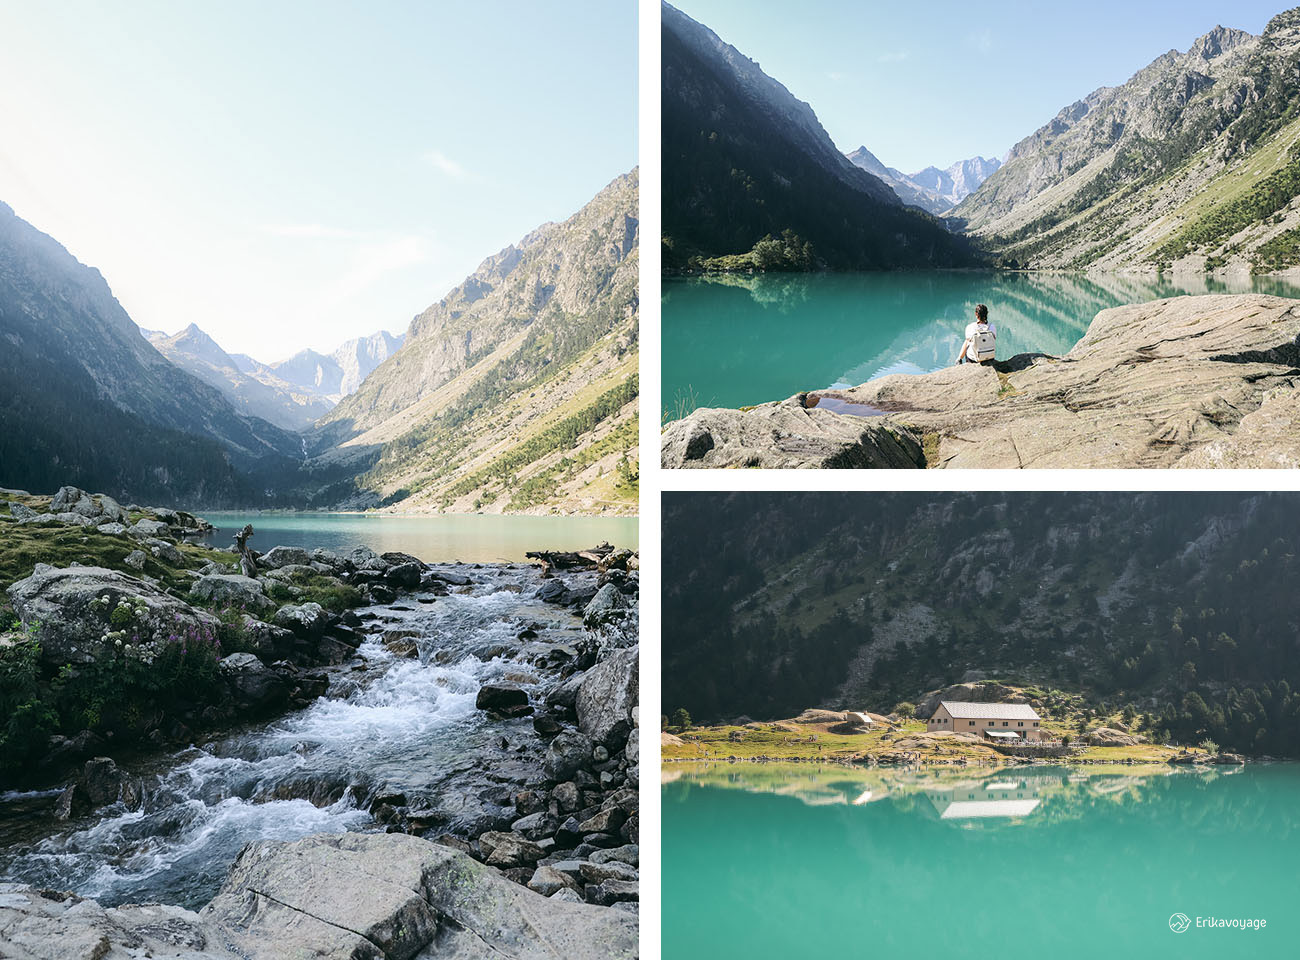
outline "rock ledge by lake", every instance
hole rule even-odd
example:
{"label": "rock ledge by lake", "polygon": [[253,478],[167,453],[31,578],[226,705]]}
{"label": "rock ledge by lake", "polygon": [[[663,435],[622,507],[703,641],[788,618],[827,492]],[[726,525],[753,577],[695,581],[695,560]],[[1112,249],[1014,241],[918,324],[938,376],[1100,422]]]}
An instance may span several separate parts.
{"label": "rock ledge by lake", "polygon": [[[989,366],[954,366],[926,374],[887,376],[846,390],[805,393],[743,410],[699,409],[663,431],[661,461],[665,468],[765,467],[770,468],[1294,468],[1300,465],[1300,305],[1293,300],[1255,294],[1178,297],[1101,311],[1078,344],[1062,357],[1025,353]],[[814,405],[825,396],[859,406],[868,417],[832,412]]]}

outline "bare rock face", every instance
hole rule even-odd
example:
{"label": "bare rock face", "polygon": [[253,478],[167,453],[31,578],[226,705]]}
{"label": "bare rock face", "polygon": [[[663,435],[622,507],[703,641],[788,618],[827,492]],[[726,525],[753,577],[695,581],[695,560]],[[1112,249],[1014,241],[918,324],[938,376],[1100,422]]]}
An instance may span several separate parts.
{"label": "bare rock face", "polygon": [[802,468],[807,467],[916,468],[924,466],[920,438],[908,428],[884,423],[882,418],[868,420],[805,407],[802,394],[779,403],[762,404],[749,410],[700,409],[672,425],[664,432],[661,458],[664,468],[706,467]]}
{"label": "bare rock face", "polygon": [[220,894],[202,912],[203,919],[221,930],[233,947],[252,960],[299,956],[328,956],[406,960],[414,956],[549,958],[560,956],[582,960],[636,956],[637,930],[635,919],[620,912],[551,900],[504,878],[499,872],[458,851],[403,834],[368,835],[316,836],[285,844],[250,844],[241,854]]}
{"label": "bare rock face", "polygon": [[107,908],[72,894],[41,891],[15,884],[0,884],[0,956],[17,960],[121,960],[148,956],[178,960],[236,960],[236,956],[214,941],[197,914],[179,907],[152,905]]}
{"label": "bare rock face", "polygon": [[1090,744],[1098,746],[1129,746],[1142,743],[1145,739],[1116,729],[1105,727],[1101,727],[1086,734],[1082,739]]}
{"label": "bare rock face", "polygon": [[887,376],[836,394],[838,399],[869,409],[891,411],[881,416],[859,417],[806,406],[807,394],[743,411],[702,409],[669,426],[663,436],[662,465],[672,467],[768,467],[907,466],[938,468],[1045,468],[1300,467],[1300,306],[1291,300],[1254,294],[1173,298],[1101,311],[1082,340],[1064,356],[1023,355],[989,366],[955,366],[927,374]]}
{"label": "bare rock face", "polygon": [[587,672],[578,690],[575,706],[581,732],[595,742],[608,746],[625,741],[635,725],[635,712],[638,699],[638,646],[616,652]]}

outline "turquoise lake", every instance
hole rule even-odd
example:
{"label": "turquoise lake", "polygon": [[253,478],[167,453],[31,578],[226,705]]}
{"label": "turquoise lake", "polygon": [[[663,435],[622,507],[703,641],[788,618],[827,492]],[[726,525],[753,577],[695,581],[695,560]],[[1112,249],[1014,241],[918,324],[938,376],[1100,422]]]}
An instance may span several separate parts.
{"label": "turquoise lake", "polygon": [[361,544],[378,552],[397,551],[408,553],[426,562],[523,562],[526,551],[547,550],[569,551],[589,548],[603,541],[634,550],[638,548],[637,518],[474,515],[451,515],[411,517],[332,513],[290,513],[200,512],[219,529],[208,540],[215,546],[228,546],[235,532],[249,522],[255,527],[251,546],[263,552],[277,545],[347,552]]}
{"label": "turquoise lake", "polygon": [[934,271],[926,272],[775,275],[725,275],[706,278],[665,278],[662,287],[662,400],[665,419],[675,419],[700,406],[737,407],[786,398],[802,390],[852,386],[886,374],[928,372],[954,363],[976,303],[986,303],[998,331],[998,357],[1005,358],[1028,351],[1062,355],[1081,338],[1097,312],[1110,307],[1185,294],[1261,292],[1300,298],[1300,287],[1277,279],[1243,277],[1226,283],[1205,277],[1157,282],[1130,276]]}
{"label": "turquoise lake", "polygon": [[[1161,766],[972,768],[953,773],[781,764],[666,764],[663,768],[662,944],[664,960],[822,957],[1083,958],[1114,957],[1293,957],[1300,954],[1300,922],[1295,915],[1296,866],[1300,859],[1300,764],[1253,765],[1193,772]],[[1267,921],[1261,930],[1197,926],[1198,917]],[[1191,920],[1187,930],[1174,933],[1170,919],[1181,912]]]}

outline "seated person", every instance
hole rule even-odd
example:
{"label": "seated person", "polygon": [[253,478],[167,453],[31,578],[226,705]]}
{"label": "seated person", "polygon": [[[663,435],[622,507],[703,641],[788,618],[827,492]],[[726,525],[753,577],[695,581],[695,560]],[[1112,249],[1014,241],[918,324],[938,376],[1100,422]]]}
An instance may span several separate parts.
{"label": "seated person", "polygon": [[988,307],[983,304],[978,304],[975,309],[976,320],[966,326],[965,339],[956,363],[987,363],[994,360],[995,352],[996,329],[988,320]]}

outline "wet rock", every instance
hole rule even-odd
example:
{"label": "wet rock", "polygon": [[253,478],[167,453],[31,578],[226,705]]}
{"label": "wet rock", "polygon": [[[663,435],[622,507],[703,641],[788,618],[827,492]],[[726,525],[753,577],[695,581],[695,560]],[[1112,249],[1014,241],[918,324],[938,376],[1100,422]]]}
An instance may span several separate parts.
{"label": "wet rock", "polygon": [[197,601],[223,608],[228,607],[241,608],[256,615],[264,615],[275,610],[276,603],[265,595],[261,583],[257,580],[237,574],[210,574],[197,579],[191,587],[189,596]]}
{"label": "wet rock", "polygon": [[56,799],[53,814],[57,820],[68,820],[79,816],[91,809],[91,805],[82,784],[78,781],[67,786]]}
{"label": "wet rock", "polygon": [[288,698],[289,690],[284,680],[268,668],[252,653],[236,653],[221,659],[220,670],[229,687],[234,703],[242,708],[262,710],[281,704]]}
{"label": "wet rock", "polygon": [[91,805],[97,807],[112,803],[118,800],[125,777],[110,757],[96,757],[86,762],[83,770],[82,781],[87,799]]}
{"label": "wet rock", "polygon": [[557,735],[548,746],[543,765],[543,771],[548,778],[555,781],[563,781],[570,780],[576,772],[589,763],[593,745],[591,738],[579,731],[567,730]]}
{"label": "wet rock", "polygon": [[419,561],[396,563],[387,569],[384,575],[385,582],[392,587],[399,589],[414,590],[420,586],[423,572],[423,565]]}
{"label": "wet rock", "polygon": [[476,708],[495,711],[504,715],[517,716],[523,711],[529,709],[528,693],[517,684],[508,682],[494,682],[485,684],[479,689],[476,699]]}
{"label": "wet rock", "polygon": [[248,614],[244,614],[241,619],[242,631],[247,642],[264,658],[273,660],[286,656],[293,646],[294,636],[291,631],[275,626]]}
{"label": "wet rock", "polygon": [[558,578],[549,580],[540,587],[535,595],[536,598],[544,602],[556,604],[567,604],[568,590],[564,582]]}
{"label": "wet rock", "polygon": [[370,583],[363,588],[363,592],[371,604],[384,605],[395,603],[398,594],[391,588],[379,583]]}
{"label": "wet rock", "polygon": [[466,586],[471,585],[475,582],[466,575],[453,571],[436,568],[430,571],[428,575],[430,579],[440,581],[447,584],[458,586]]}
{"label": "wet rock", "polygon": [[559,733],[563,728],[562,724],[554,717],[548,714],[538,714],[534,719],[533,724],[535,732],[544,737],[551,737]]}
{"label": "wet rock", "polygon": [[613,583],[605,583],[583,610],[584,624],[589,628],[594,628],[602,624],[625,617],[631,606],[627,600]]}
{"label": "wet rock", "polygon": [[576,705],[579,690],[585,677],[585,673],[578,673],[547,691],[544,699],[548,706],[562,710],[573,710]]}
{"label": "wet rock", "polygon": [[402,629],[385,630],[381,636],[381,642],[385,648],[396,656],[404,658],[418,658],[419,654],[418,639],[421,631]]}
{"label": "wet rock", "polygon": [[575,706],[580,730],[594,741],[616,749],[625,742],[635,722],[635,711],[638,695],[638,675],[637,662],[639,646],[613,652],[610,657],[586,672],[578,688]]}

